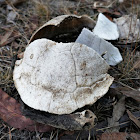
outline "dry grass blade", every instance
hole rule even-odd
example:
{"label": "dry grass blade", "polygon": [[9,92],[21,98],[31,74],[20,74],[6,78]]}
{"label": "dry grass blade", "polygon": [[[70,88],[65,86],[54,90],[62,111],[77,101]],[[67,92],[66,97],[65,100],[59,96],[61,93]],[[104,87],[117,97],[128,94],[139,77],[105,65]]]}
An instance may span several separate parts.
{"label": "dry grass blade", "polygon": [[140,121],[128,110],[127,109],[127,113],[130,119],[140,128]]}

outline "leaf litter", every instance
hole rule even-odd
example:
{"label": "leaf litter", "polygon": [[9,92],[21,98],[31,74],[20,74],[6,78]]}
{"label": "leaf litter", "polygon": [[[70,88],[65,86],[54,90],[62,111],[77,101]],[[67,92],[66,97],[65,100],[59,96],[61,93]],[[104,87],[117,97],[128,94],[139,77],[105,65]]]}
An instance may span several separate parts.
{"label": "leaf litter", "polygon": [[107,131],[112,132],[119,132],[119,129],[121,128],[115,126],[119,126],[119,121],[118,123],[119,120],[123,115],[125,111],[125,97],[124,96],[122,97],[121,98],[116,104],[117,105],[114,105],[113,109],[112,118],[108,118],[108,127],[112,127]]}
{"label": "leaf litter", "polygon": [[128,134],[130,133],[120,132],[115,132],[111,133],[104,133],[100,136],[97,136],[97,140],[125,140],[129,139],[138,140],[140,139],[140,134],[132,133]]}
{"label": "leaf litter", "polygon": [[128,87],[119,87],[114,90],[116,90],[121,93],[127,97],[130,97],[134,99],[139,102],[140,102],[140,91],[139,91],[135,89],[131,89]]}
{"label": "leaf litter", "polygon": [[[126,131],[125,135],[126,133],[128,136],[128,132],[127,134],[128,130],[130,132],[137,132],[135,133],[132,133],[130,134],[132,135],[133,134],[133,136],[135,135],[135,137],[133,137],[134,139],[135,138],[137,137],[138,140],[138,135],[139,134],[135,134],[137,133],[138,133],[140,132],[137,130],[133,130],[128,127],[131,125],[133,129],[133,125],[129,123],[128,124],[128,125],[124,127],[123,131]],[[5,88],[3,85],[3,89],[9,93],[12,91],[14,91],[13,88],[13,86],[10,87],[9,85],[5,85]],[[135,93],[137,92],[131,91],[132,93],[131,97],[130,95],[128,99],[131,99],[132,98],[138,101],[139,103],[139,98],[136,98],[138,97],[134,95],[138,95]],[[134,71],[135,69],[138,70],[139,63],[136,63],[136,65],[134,65]],[[5,52],[8,52],[7,55],[4,56],[6,56],[9,55],[8,57],[10,56],[8,50],[6,51],[4,52],[6,53],[1,53],[2,55],[7,53]],[[21,47],[19,53],[23,52],[24,48],[25,47]],[[127,99],[130,90],[128,90],[126,94],[127,95],[126,97]],[[101,122],[100,118],[101,119],[99,116],[102,114],[98,114],[99,122]],[[2,71],[6,70],[6,68],[4,69],[2,66],[0,70],[2,70]],[[58,12],[55,11],[51,13],[56,14],[53,17],[57,15],[56,13]],[[20,40],[21,40],[19,36],[16,41],[15,39],[16,42],[17,44],[17,40],[19,41]],[[133,38],[134,42],[136,39],[136,42],[139,41],[135,38]],[[2,49],[6,50],[4,49],[8,48],[4,46],[4,47],[0,49]],[[118,70],[118,66],[114,67],[112,68],[115,68],[117,70]],[[120,134],[121,135],[120,131],[118,134],[118,139]],[[131,85],[130,81],[129,83],[126,84]],[[78,11],[76,12],[79,13],[81,9]],[[8,65],[9,64],[4,65],[7,67]],[[1,63],[0,61],[0,64],[3,64],[4,62]],[[9,42],[9,46],[10,44],[12,42]],[[4,57],[6,58],[2,60],[4,60],[8,58]],[[133,81],[135,80],[131,81],[134,82],[138,80]],[[114,135],[112,132],[111,134],[114,136]],[[116,80],[118,79],[115,76]],[[132,78],[136,78],[134,77],[129,77]],[[105,97],[102,98],[105,100]],[[123,41],[123,43],[127,43],[125,42]],[[127,45],[125,45],[126,47],[127,49]],[[134,86],[138,88],[140,87]],[[88,135],[89,137],[89,134],[87,131]],[[90,138],[92,139],[92,135]],[[121,55],[124,57],[126,56]],[[121,65],[123,62],[122,60]],[[87,7],[87,6],[88,5],[84,6]],[[132,41],[128,42],[131,43],[131,42]],[[22,42],[19,43],[22,44]],[[121,73],[117,74],[119,75]],[[98,104],[95,105],[98,106]],[[140,117],[136,118],[139,119],[139,118]],[[2,20],[3,22],[3,17]],[[113,44],[112,41],[111,43]],[[13,89],[11,90],[8,89]],[[12,131],[11,134],[12,136]],[[69,10],[68,8],[67,10]],[[60,13],[62,13],[61,11]],[[5,31],[4,33],[6,33]],[[120,76],[116,76],[118,77]],[[135,110],[137,110],[136,108]],[[108,113],[107,111],[106,113]],[[68,137],[70,137],[69,135]],[[115,137],[117,137],[116,135]],[[132,136],[130,137],[132,138],[132,137]],[[14,53],[15,55],[15,52]],[[122,52],[121,53],[122,55]],[[124,90],[123,91],[124,93]],[[126,93],[126,90],[125,91]],[[127,100],[126,101],[127,103]],[[113,107],[112,108],[113,110]],[[96,110],[95,111],[96,113]],[[126,118],[125,119],[126,121]],[[110,137],[111,139],[111,136]]]}
{"label": "leaf litter", "polygon": [[15,99],[11,97],[0,89],[0,117],[7,123],[11,126],[15,128],[18,128],[22,130],[25,129],[32,131],[35,131],[36,130],[40,132],[52,131],[53,128],[49,126],[37,123],[30,119],[25,117],[26,116],[23,116],[21,111],[21,107],[20,103],[18,103]]}
{"label": "leaf litter", "polygon": [[13,31],[12,29],[11,31],[7,31],[5,35],[2,37],[1,36],[0,46],[4,46],[4,45],[8,44],[7,41],[8,39],[11,35]]}
{"label": "leaf litter", "polygon": [[140,121],[128,110],[127,109],[127,113],[130,119],[140,128]]}

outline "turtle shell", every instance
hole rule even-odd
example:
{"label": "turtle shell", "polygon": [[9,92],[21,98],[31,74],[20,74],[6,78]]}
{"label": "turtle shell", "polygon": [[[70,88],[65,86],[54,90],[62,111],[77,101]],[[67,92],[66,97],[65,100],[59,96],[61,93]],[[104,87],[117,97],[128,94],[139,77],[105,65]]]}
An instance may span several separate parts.
{"label": "turtle shell", "polygon": [[86,105],[90,105],[97,101],[101,97],[108,91],[109,87],[112,83],[113,79],[107,72],[109,68],[109,66],[101,56],[92,49],[84,45],[77,43],[58,43],[45,38],[43,39],[38,39],[30,43],[26,49],[24,53],[23,59],[17,60],[15,65],[13,77],[16,87],[24,103],[30,107],[35,109],[44,111],[55,114],[69,114],[82,107]]}

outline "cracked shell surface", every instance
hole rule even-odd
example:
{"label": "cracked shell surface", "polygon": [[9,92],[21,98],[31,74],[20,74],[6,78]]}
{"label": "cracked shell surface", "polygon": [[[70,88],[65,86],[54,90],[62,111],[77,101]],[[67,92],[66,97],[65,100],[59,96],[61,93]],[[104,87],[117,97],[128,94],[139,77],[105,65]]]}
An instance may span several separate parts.
{"label": "cracked shell surface", "polygon": [[71,113],[77,109],[87,105],[93,104],[95,102],[107,92],[110,85],[112,84],[113,78],[107,73],[109,66],[94,50],[84,45],[77,43],[57,43],[47,39],[39,39],[32,42],[25,50],[23,59],[16,61],[13,77],[16,87],[24,103],[33,108],[39,110],[45,111],[50,113],[59,114],[67,114]]}

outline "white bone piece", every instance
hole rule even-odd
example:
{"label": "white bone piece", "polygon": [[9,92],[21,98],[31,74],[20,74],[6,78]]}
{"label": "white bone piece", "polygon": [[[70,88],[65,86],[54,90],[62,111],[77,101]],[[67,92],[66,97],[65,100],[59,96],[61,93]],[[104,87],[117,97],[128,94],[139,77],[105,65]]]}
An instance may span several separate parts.
{"label": "white bone piece", "polygon": [[116,24],[112,22],[105,16],[101,13],[98,15],[98,19],[96,25],[93,30],[93,32],[94,34],[99,36],[99,37],[104,39],[107,40],[117,40],[119,37],[119,32]]}
{"label": "white bone piece", "polygon": [[118,49],[119,48],[117,48],[110,43],[99,37],[89,30],[85,28],[84,28],[81,33],[78,37],[76,41],[78,43],[84,44],[93,49],[98,53],[103,56],[103,57],[109,65],[115,66],[116,65],[122,61],[122,57]]}

